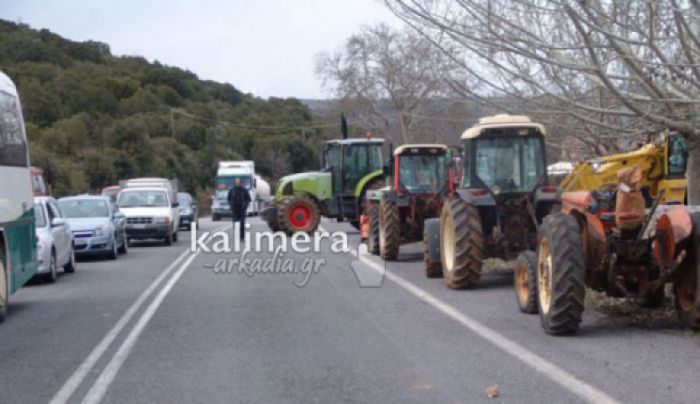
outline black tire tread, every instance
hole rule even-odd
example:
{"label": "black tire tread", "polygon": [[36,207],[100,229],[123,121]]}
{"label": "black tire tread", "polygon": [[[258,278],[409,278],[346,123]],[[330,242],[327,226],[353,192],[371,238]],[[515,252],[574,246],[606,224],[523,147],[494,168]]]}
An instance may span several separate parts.
{"label": "black tire tread", "polygon": [[[395,260],[398,256],[401,240],[401,232],[399,212],[398,206],[385,197],[380,201],[379,208],[379,224],[383,229],[383,233],[385,238],[382,242],[380,239],[380,256],[386,260]],[[381,248],[382,244],[385,248]]]}
{"label": "black tire tread", "polygon": [[445,215],[451,216],[455,232],[455,261],[453,270],[449,272],[444,261],[442,234],[441,235],[441,250],[444,282],[447,287],[453,289],[464,289],[476,286],[480,282],[484,253],[484,239],[481,220],[478,210],[473,206],[466,203],[460,197],[456,196],[447,200],[443,208],[441,223],[442,230],[445,220]]}

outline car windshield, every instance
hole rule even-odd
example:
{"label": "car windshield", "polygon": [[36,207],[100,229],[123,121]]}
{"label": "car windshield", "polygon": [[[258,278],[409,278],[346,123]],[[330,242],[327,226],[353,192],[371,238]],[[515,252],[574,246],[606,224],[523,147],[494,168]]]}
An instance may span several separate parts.
{"label": "car windshield", "polygon": [[216,189],[220,191],[223,190],[229,191],[228,190],[234,187],[236,178],[240,179],[242,186],[247,189],[250,189],[252,185],[252,180],[250,175],[233,175],[229,176],[216,176]]}
{"label": "car windshield", "polygon": [[539,137],[524,137],[518,138],[509,137],[505,138],[480,138],[475,141],[475,164],[477,177],[492,191],[503,192],[528,192],[533,190],[545,173],[543,154],[541,147],[542,142]]}
{"label": "car windshield", "polygon": [[117,203],[117,206],[126,208],[131,207],[168,207],[167,195],[164,191],[154,190],[134,190],[132,191],[122,191],[119,195]]}
{"label": "car windshield", "polygon": [[412,193],[429,193],[433,194],[439,192],[446,183],[446,155],[418,154],[407,154],[399,156],[399,183],[400,187]]}
{"label": "car windshield", "polygon": [[178,193],[177,196],[178,203],[182,206],[185,205],[190,205],[192,200],[189,194],[185,193]]}
{"label": "car windshield", "polygon": [[71,199],[69,200],[59,200],[58,204],[64,215],[68,218],[90,218],[107,217],[109,214],[106,202],[102,200],[80,199]]}
{"label": "car windshield", "polygon": [[41,228],[46,227],[47,223],[47,222],[44,210],[41,204],[39,203],[35,203],[34,206],[35,226]]}

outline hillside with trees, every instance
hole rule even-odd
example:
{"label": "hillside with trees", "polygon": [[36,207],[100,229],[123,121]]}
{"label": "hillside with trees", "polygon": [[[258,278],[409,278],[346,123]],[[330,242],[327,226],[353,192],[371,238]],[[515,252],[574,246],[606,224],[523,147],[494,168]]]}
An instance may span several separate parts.
{"label": "hillside with trees", "polygon": [[141,57],[112,55],[107,44],[92,41],[76,42],[65,39],[47,30],[35,30],[26,25],[0,20],[0,69],[15,81],[23,104],[32,164],[50,170],[54,193],[58,195],[95,191],[120,179],[139,176],[177,177],[188,191],[201,193],[212,183],[218,160],[255,159],[258,172],[267,177],[275,179],[284,174],[317,168],[318,143],[335,133],[337,126],[318,121],[303,104],[294,99],[262,99],[241,92],[230,84],[201,80],[193,72],[148,61]]}

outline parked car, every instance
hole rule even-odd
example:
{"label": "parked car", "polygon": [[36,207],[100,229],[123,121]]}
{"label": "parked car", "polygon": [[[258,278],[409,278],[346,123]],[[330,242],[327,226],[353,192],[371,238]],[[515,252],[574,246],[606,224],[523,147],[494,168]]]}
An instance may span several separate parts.
{"label": "parked car", "polygon": [[72,273],[76,270],[75,255],[73,247],[73,235],[70,225],[66,220],[53,197],[34,197],[34,205],[35,227],[37,242],[38,271],[36,276],[40,276],[46,281],[52,283],[56,281],[58,268],[62,267],[65,273]]}
{"label": "parked car", "polygon": [[116,202],[116,199],[118,194],[120,190],[120,186],[116,185],[111,185],[113,186],[108,186],[103,188],[101,191],[101,196],[106,196]]}
{"label": "parked car", "polygon": [[200,225],[198,221],[199,217],[198,205],[196,201],[189,193],[183,192],[179,192],[177,195],[177,200],[179,204],[180,222],[180,228],[189,228],[192,223],[196,223],[197,227]]}
{"label": "parked car", "polygon": [[128,250],[128,243],[125,228],[125,216],[117,208],[116,204],[109,197],[82,195],[62,198],[58,200],[58,204],[71,227],[74,237],[74,250],[78,256],[89,255],[105,255],[112,259],[116,259],[119,253],[126,254]]}

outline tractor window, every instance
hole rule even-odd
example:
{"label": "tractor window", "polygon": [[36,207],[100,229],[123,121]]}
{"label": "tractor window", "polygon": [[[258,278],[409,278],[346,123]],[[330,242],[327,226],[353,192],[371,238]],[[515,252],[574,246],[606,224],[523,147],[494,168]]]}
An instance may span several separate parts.
{"label": "tractor window", "polygon": [[343,149],[343,193],[350,193],[354,192],[355,187],[360,180],[366,175],[382,168],[381,149],[383,144],[379,143],[360,143],[346,145]]}
{"label": "tractor window", "polygon": [[689,150],[686,140],[681,136],[677,134],[673,134],[669,136],[668,143],[668,174],[672,176],[681,176],[685,174],[686,170]]}
{"label": "tractor window", "polygon": [[462,161],[462,183],[463,187],[467,188],[471,188],[471,176],[472,170],[470,162],[472,158],[471,153],[471,141],[468,140],[463,143],[463,151],[461,155]]}
{"label": "tractor window", "polygon": [[533,190],[540,179],[545,173],[543,155],[540,138],[536,137],[518,138],[509,137],[505,138],[476,139],[476,174],[490,189],[503,192],[525,192]]}
{"label": "tractor window", "polygon": [[399,186],[411,193],[416,194],[435,194],[442,190],[446,183],[446,172],[447,158],[446,154],[435,155],[427,154],[404,154],[399,157]]}

